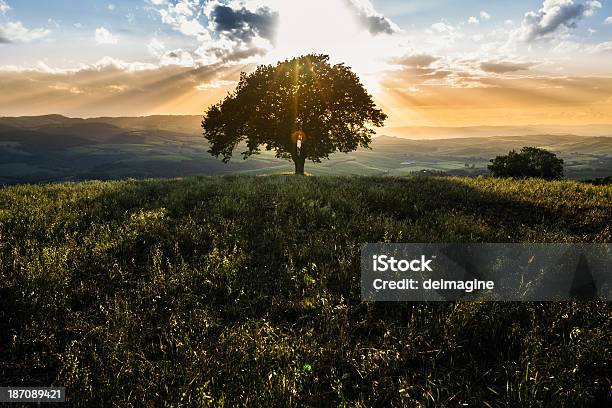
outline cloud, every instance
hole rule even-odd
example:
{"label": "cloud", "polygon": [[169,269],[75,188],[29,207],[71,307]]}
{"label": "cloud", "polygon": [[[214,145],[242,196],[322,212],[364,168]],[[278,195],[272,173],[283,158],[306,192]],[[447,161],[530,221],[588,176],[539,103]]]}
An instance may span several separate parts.
{"label": "cloud", "polygon": [[[217,88],[222,85],[229,85],[225,81],[238,80],[240,71],[247,67],[223,68],[217,65],[195,68],[176,65],[159,66],[142,62],[127,62],[109,57],[105,57],[94,64],[84,65],[78,68],[61,70],[50,68],[44,62],[33,68],[0,67],[0,86],[2,93],[0,100],[0,115],[11,115],[46,114],[51,106],[55,112],[76,116],[114,116],[129,115],[202,113],[205,107],[220,100],[226,92],[226,88]],[[197,85],[208,88],[206,93],[196,89]]]}
{"label": "cloud", "polygon": [[236,81],[219,79],[216,79],[212,81],[207,83],[200,84],[195,87],[198,91],[206,91],[214,89],[225,88],[236,85],[237,83]]}
{"label": "cloud", "polygon": [[[221,62],[231,64],[258,60],[276,50],[280,56],[289,52],[289,41],[293,42],[293,53],[310,39],[319,39],[323,32],[332,33],[322,43],[329,41],[339,42],[330,36],[345,34],[348,29],[352,33],[350,41],[354,41],[357,34],[362,34],[370,39],[378,34],[385,33],[390,34],[400,30],[391,20],[377,12],[369,0],[321,0],[300,4],[299,8],[292,3],[285,0],[174,0],[170,2],[162,2],[147,0],[159,14],[163,23],[187,36],[195,38],[200,45],[189,50],[195,65],[207,65]],[[292,15],[293,10],[308,9],[305,16]],[[294,19],[299,26],[289,29],[286,23]],[[345,21],[345,24],[340,24],[341,19],[354,19],[357,23]],[[284,29],[289,30],[281,36],[280,31]],[[314,49],[320,49],[320,42]],[[314,47],[307,47],[310,53]]]}
{"label": "cloud", "polygon": [[193,54],[188,51],[179,48],[175,50],[167,51],[160,57],[160,62],[162,66],[169,65],[174,65],[184,67],[193,67],[196,65]]}
{"label": "cloud", "polygon": [[165,62],[179,61],[178,65],[184,65],[190,60],[196,65],[207,65],[222,62],[235,62],[258,55],[264,55],[271,49],[274,41],[279,18],[279,13],[273,10],[257,1],[240,1],[210,0],[203,6],[199,0],[180,0],[175,3],[162,4],[162,8],[158,9],[162,21],[187,36],[195,37],[200,43],[198,48],[187,56],[187,51],[175,52],[176,56],[168,53],[163,55]]}
{"label": "cloud", "polygon": [[577,25],[577,21],[586,16],[592,16],[596,10],[602,6],[599,1],[589,0],[583,3],[574,2],[573,0],[545,0],[538,12],[530,11],[525,14],[522,25],[519,33],[523,40],[530,42],[546,36],[549,36],[560,30],[575,28]]}
{"label": "cloud", "polygon": [[347,4],[356,12],[359,19],[364,26],[367,27],[370,33],[375,35],[384,33],[387,34],[392,34],[399,31],[399,27],[389,19],[376,11],[370,0],[346,0]]}
{"label": "cloud", "polygon": [[470,16],[468,20],[468,24],[479,24],[479,22],[478,18],[474,17],[475,16]]}
{"label": "cloud", "polygon": [[97,44],[102,45],[112,45],[118,43],[118,37],[110,32],[110,31],[103,27],[98,27],[95,31],[94,37]]}
{"label": "cloud", "polygon": [[226,36],[227,38],[243,42],[250,42],[253,38],[258,37],[264,38],[272,42],[274,39],[275,29],[278,24],[279,14],[266,7],[260,7],[253,11],[244,7],[238,8],[233,8],[228,5],[222,4],[214,1],[208,8],[207,16],[210,23],[209,27],[215,32]]}
{"label": "cloud", "polygon": [[584,14],[586,16],[593,16],[595,13],[596,9],[600,9],[603,7],[602,6],[601,2],[595,0],[591,0],[586,2]]}
{"label": "cloud", "polygon": [[9,10],[12,8],[3,0],[0,0],[0,15],[6,14],[5,13]]}
{"label": "cloud", "polygon": [[593,45],[587,48],[587,52],[590,53],[596,54],[597,53],[612,53],[612,41],[606,41],[608,42],[604,42]]}
{"label": "cloud", "polygon": [[519,63],[504,61],[498,61],[494,62],[482,62],[479,67],[484,71],[499,74],[501,74],[513,72],[527,70],[534,66],[534,63]]}
{"label": "cloud", "polygon": [[71,86],[63,83],[61,83],[57,84],[49,85],[48,88],[51,89],[59,91],[65,91],[75,95],[83,94],[84,92],[83,90],[75,86]]}
{"label": "cloud", "polygon": [[[198,21],[198,12],[201,10],[199,0],[180,0],[175,4],[169,3],[166,8],[159,9],[158,11],[163,22],[169,25],[184,35],[196,37],[199,41],[208,41],[211,39],[209,34],[205,27]],[[162,6],[164,3],[160,3]]]}
{"label": "cloud", "polygon": [[434,62],[440,58],[431,55],[425,54],[413,54],[393,59],[392,58],[391,63],[408,67],[414,67],[425,68],[430,66]]}
{"label": "cloud", "polygon": [[159,58],[163,56],[165,51],[165,47],[164,43],[159,40],[155,38],[153,38],[149,43],[147,46],[147,49],[152,56]]}
{"label": "cloud", "polygon": [[52,32],[51,30],[42,28],[30,29],[26,28],[20,21],[15,21],[13,22],[9,22],[3,25],[0,25],[0,43],[29,43],[33,41],[38,40],[47,36]]}
{"label": "cloud", "polygon": [[116,7],[115,6],[114,4],[109,4],[107,7],[108,10],[110,11],[114,11]]}
{"label": "cloud", "polygon": [[448,33],[454,31],[454,27],[442,21],[432,24],[431,27],[434,31],[441,33]]}
{"label": "cloud", "polygon": [[604,24],[608,25],[612,25],[612,16],[607,17],[604,21]]}
{"label": "cloud", "polygon": [[450,24],[444,20],[433,24],[432,24],[430,28],[425,30],[426,35],[427,33],[432,38],[438,38],[446,42],[454,42],[455,40],[464,36],[457,27]]}
{"label": "cloud", "polygon": [[491,19],[491,15],[487,12],[485,11],[481,11],[480,14],[481,19],[486,20],[487,20]]}

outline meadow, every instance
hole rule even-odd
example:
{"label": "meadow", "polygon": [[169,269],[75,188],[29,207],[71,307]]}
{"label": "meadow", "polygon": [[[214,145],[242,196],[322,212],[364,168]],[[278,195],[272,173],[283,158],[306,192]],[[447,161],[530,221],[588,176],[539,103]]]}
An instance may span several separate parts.
{"label": "meadow", "polygon": [[233,175],[229,176],[12,186],[0,188],[0,384],[66,386],[70,406],[142,406],[461,406],[609,406],[611,401],[612,307],[604,302],[510,303],[361,303],[359,293],[359,246],[365,242],[610,242],[612,238],[612,186],[595,186],[576,182],[448,177],[314,177]]}

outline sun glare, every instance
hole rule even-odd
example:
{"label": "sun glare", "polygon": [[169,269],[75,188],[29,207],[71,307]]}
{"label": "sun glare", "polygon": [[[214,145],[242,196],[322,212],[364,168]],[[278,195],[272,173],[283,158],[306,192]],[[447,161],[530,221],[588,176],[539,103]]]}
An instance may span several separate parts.
{"label": "sun glare", "polygon": [[313,0],[306,2],[283,2],[279,4],[280,21],[277,33],[276,48],[267,56],[271,62],[309,53],[322,53],[330,55],[332,62],[344,62],[353,68],[360,77],[370,92],[376,92],[378,88],[378,78],[376,74],[385,65],[385,61],[393,52],[393,47],[390,36],[384,35],[375,36],[371,34],[360,25],[354,14],[343,1],[331,0]]}

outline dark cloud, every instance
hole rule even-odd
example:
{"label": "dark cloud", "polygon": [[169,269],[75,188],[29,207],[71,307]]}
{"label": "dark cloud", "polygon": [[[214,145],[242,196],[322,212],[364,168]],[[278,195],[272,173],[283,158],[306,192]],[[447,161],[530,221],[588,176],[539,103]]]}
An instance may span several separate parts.
{"label": "dark cloud", "polygon": [[480,67],[483,71],[500,74],[519,71],[525,70],[529,69],[535,65],[534,63],[516,63],[510,62],[501,61],[497,62],[481,62]]}
{"label": "dark cloud", "polygon": [[258,36],[273,41],[279,17],[278,13],[273,11],[266,7],[258,8],[254,13],[246,8],[234,9],[224,4],[216,4],[208,17],[213,24],[216,31],[234,40],[238,40],[242,42],[248,42],[253,38]]}
{"label": "dark cloud", "polygon": [[572,0],[545,0],[541,9],[537,12],[531,11],[525,14],[521,29],[523,38],[527,41],[532,41],[553,33],[563,28],[575,28],[578,20],[585,16],[589,16],[593,14],[597,8],[601,8],[601,2],[594,0],[589,0],[585,2],[575,2]]}
{"label": "dark cloud", "polygon": [[375,35],[384,33],[388,34],[392,34],[398,31],[398,28],[392,21],[376,11],[373,7],[369,0],[345,0],[350,7],[356,12],[358,17],[362,24],[366,26],[370,32]]}
{"label": "dark cloud", "polygon": [[196,54],[207,59],[211,59],[211,56],[215,60],[221,63],[229,63],[227,62],[235,63],[251,57],[264,55],[269,51],[266,49],[257,47],[251,44],[243,43],[229,48],[221,47],[206,47],[202,49],[196,50]]}
{"label": "dark cloud", "polygon": [[0,44],[9,44],[13,42],[7,38],[2,36],[1,34],[0,36]]}

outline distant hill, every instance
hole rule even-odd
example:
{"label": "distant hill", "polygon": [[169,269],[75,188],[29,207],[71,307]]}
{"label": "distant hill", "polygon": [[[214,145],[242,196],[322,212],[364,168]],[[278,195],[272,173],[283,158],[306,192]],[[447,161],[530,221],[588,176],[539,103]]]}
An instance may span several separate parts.
{"label": "distant hill", "polygon": [[568,135],[558,135],[544,134],[544,135],[481,137],[438,139],[434,140],[428,139],[419,140],[385,136],[376,137],[374,141],[377,149],[406,149],[415,152],[462,157],[468,155],[498,155],[513,149],[519,149],[523,146],[535,146],[558,152],[570,152],[612,154],[612,137],[595,137]]}
{"label": "distant hill", "polygon": [[[0,118],[0,184],[31,183],[101,179],[113,179],[225,174],[235,172],[257,174],[293,172],[292,164],[274,157],[273,152],[263,152],[244,162],[238,153],[228,165],[207,154],[208,146],[201,134],[200,116],[161,116],[81,119],[54,115],[32,117]],[[500,131],[500,127],[480,127],[476,128],[432,128],[426,129],[439,135],[453,132],[454,137],[434,140],[385,136],[374,137],[371,149],[363,149],[347,154],[336,154],[319,164],[307,164],[306,171],[312,174],[339,175],[401,176],[419,173],[427,173],[474,176],[488,174],[486,167],[491,158],[526,145],[541,147],[559,154],[565,160],[567,177],[578,179],[590,179],[612,175],[612,137],[579,136],[564,134],[513,135],[507,136],[484,136],[486,132]],[[456,137],[471,131],[476,137]],[[410,128],[418,135],[425,128]],[[513,131],[531,131],[526,128],[513,128]]]}
{"label": "distant hill", "polygon": [[71,118],[60,115],[46,115],[42,116],[6,117],[0,117],[0,124],[6,125],[19,128],[40,129],[51,128],[74,128],[92,126],[92,127],[104,125],[122,129],[137,130],[164,130],[193,136],[201,134],[200,124],[203,117],[196,115],[159,115],[139,117],[108,117],[88,118],[84,119],[80,118]]}
{"label": "distant hill", "polygon": [[415,139],[436,139],[478,137],[507,136],[516,136],[546,134],[557,135],[596,136],[612,136],[612,124],[604,124],[602,125],[560,126],[542,125],[518,126],[480,126],[458,127],[436,127],[418,126],[396,127],[387,127],[382,129],[381,133],[391,136]]}

